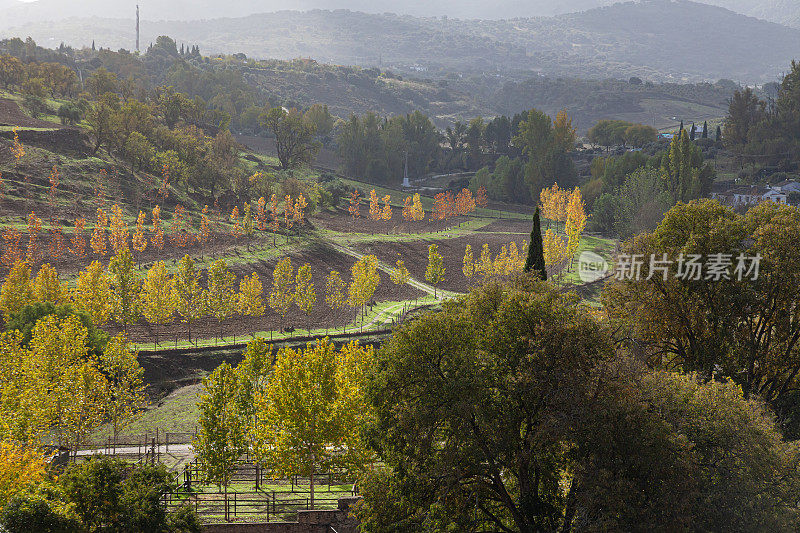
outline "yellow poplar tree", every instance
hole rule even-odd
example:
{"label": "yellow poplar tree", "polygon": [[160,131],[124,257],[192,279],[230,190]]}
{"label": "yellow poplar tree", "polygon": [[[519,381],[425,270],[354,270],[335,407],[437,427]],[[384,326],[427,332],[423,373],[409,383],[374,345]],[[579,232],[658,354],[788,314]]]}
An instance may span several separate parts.
{"label": "yellow poplar tree", "polygon": [[246,316],[263,316],[265,312],[265,305],[263,299],[263,285],[257,273],[253,272],[251,276],[243,276],[240,281],[238,299],[238,305],[239,313]]}
{"label": "yellow poplar tree", "polygon": [[522,261],[516,243],[512,241],[509,243],[508,252],[507,262],[508,268],[508,273],[514,273],[521,272],[524,266],[524,261]]}
{"label": "yellow poplar tree", "polygon": [[56,269],[47,263],[42,266],[33,282],[33,292],[35,301],[40,302],[49,302],[57,305],[67,303],[68,299],[68,291],[66,286],[60,282]]}
{"label": "yellow poplar tree", "polygon": [[232,316],[238,309],[238,303],[236,297],[236,276],[228,268],[227,264],[224,260],[220,259],[213,263],[208,269],[207,275],[208,279],[208,288],[205,293],[204,302],[207,315],[214,317],[220,322]]}
{"label": "yellow poplar tree", "polygon": [[[316,302],[317,295],[312,278],[312,270],[310,264],[307,263],[298,268],[295,280],[294,303],[305,313],[308,318]],[[310,326],[307,328],[310,334]]]}
{"label": "yellow poplar tree", "polygon": [[141,281],[135,268],[132,255],[127,248],[122,248],[120,252],[111,258],[108,269],[110,275],[112,300],[113,309],[112,313],[116,321],[122,324],[124,330],[127,331],[127,326],[140,316],[140,301]]}
{"label": "yellow poplar tree", "polygon": [[108,382],[101,370],[99,361],[89,353],[87,345],[88,332],[76,315],[61,318],[55,315],[49,315],[40,319],[33,328],[28,365],[22,371],[30,385],[26,392],[27,400],[34,405],[58,444],[77,450],[89,434],[103,422],[109,397]]}
{"label": "yellow poplar tree", "polygon": [[508,274],[508,255],[507,246],[503,245],[500,252],[496,256],[494,260],[494,274],[502,276]]}
{"label": "yellow poplar tree", "polygon": [[85,256],[86,246],[86,241],[84,233],[86,222],[84,218],[76,218],[75,223],[74,230],[69,251],[79,258],[83,258]]}
{"label": "yellow poplar tree", "polygon": [[380,280],[379,274],[377,273],[378,259],[373,255],[366,255],[357,260],[351,269],[352,279],[348,289],[349,305],[354,308],[364,308],[374,295]]}
{"label": "yellow poplar tree", "polygon": [[476,266],[476,273],[478,273],[485,279],[491,277],[493,273],[493,263],[491,253],[488,244],[483,244],[482,250],[479,262]]}
{"label": "yellow poplar tree", "polygon": [[347,302],[346,289],[346,285],[338,271],[332,270],[326,278],[326,296],[325,301],[329,308],[335,311],[344,307]]}
{"label": "yellow poplar tree", "polygon": [[250,242],[255,229],[254,222],[252,214],[252,208],[249,201],[244,205],[244,212],[242,220],[242,229],[247,238],[247,249],[249,252]]}
{"label": "yellow poplar tree", "polygon": [[391,271],[390,275],[390,279],[392,283],[399,286],[407,283],[410,278],[410,273],[405,266],[403,260],[397,260],[395,268]]}
{"label": "yellow poplar tree", "polygon": [[425,213],[424,209],[422,205],[421,198],[419,193],[415,193],[413,196],[413,210],[412,210],[414,221],[420,221],[424,219]]}
{"label": "yellow poplar tree", "polygon": [[140,211],[137,220],[136,229],[132,237],[131,242],[132,248],[140,255],[147,247],[147,240],[144,234],[144,226],[146,218],[146,214],[142,211]]}
{"label": "yellow poplar tree", "polygon": [[34,487],[47,479],[47,469],[48,465],[44,452],[34,446],[19,442],[5,441],[0,441],[0,508],[4,507],[16,495]]}
{"label": "yellow poplar tree", "polygon": [[298,198],[295,201],[293,212],[293,217],[294,221],[298,224],[302,224],[304,217],[304,211],[308,205],[307,201],[303,194],[299,194]]}
{"label": "yellow poplar tree", "polygon": [[438,245],[434,244],[431,244],[428,249],[428,264],[425,275],[425,279],[434,286],[435,294],[436,298],[436,286],[444,279],[445,269],[442,256],[438,253]]}
{"label": "yellow poplar tree", "polygon": [[549,266],[555,266],[561,263],[567,255],[567,248],[563,239],[551,230],[547,230],[543,238],[543,252],[545,264]]}
{"label": "yellow poplar tree", "polygon": [[206,204],[203,209],[201,214],[200,237],[200,242],[205,244],[211,241],[211,234],[209,221],[208,214],[208,207]]}
{"label": "yellow poplar tree", "polygon": [[471,245],[467,244],[462,262],[462,271],[467,278],[470,280],[475,273],[476,268],[475,264],[472,250]]}
{"label": "yellow poplar tree", "polygon": [[160,214],[161,210],[157,204],[152,211],[152,227],[151,231],[152,233],[151,242],[153,247],[161,251],[164,245],[164,235],[161,222]]}
{"label": "yellow poplar tree", "polygon": [[79,273],[75,288],[72,297],[77,309],[88,314],[95,325],[101,325],[106,323],[110,317],[113,309],[111,291],[110,279],[100,261],[95,260],[85,269]]}
{"label": "yellow poplar tree", "polygon": [[191,326],[192,322],[202,317],[205,309],[204,302],[204,292],[200,284],[200,274],[195,267],[194,262],[189,255],[185,255],[178,263],[178,269],[174,275],[175,289],[177,297],[177,303],[176,310],[183,322],[187,324],[189,341],[191,341]]}
{"label": "yellow poplar tree", "polygon": [[370,201],[369,212],[370,218],[374,221],[381,219],[382,213],[380,206],[378,197],[374,188],[370,193]]}
{"label": "yellow poplar tree", "polygon": [[114,204],[111,209],[112,212],[109,225],[110,235],[110,242],[115,255],[119,254],[123,250],[128,250],[128,227],[124,220],[120,205]]}
{"label": "yellow poplar tree", "polygon": [[294,294],[292,288],[294,278],[293,273],[293,269],[290,257],[285,257],[279,261],[273,271],[273,282],[271,291],[269,295],[269,306],[281,316],[285,327],[285,318],[292,303]]}
{"label": "yellow poplar tree", "polygon": [[230,217],[233,227],[231,230],[231,234],[235,240],[242,235],[242,230],[239,212],[238,206],[234,206],[231,213]]}
{"label": "yellow poplar tree", "polygon": [[90,241],[90,245],[92,249],[97,255],[102,256],[106,254],[106,227],[108,224],[108,218],[105,212],[102,208],[97,208],[97,221]]}
{"label": "yellow poplar tree", "polygon": [[391,220],[392,214],[392,208],[390,202],[390,195],[385,195],[382,200],[383,206],[381,213],[381,218],[384,220]]}
{"label": "yellow poplar tree", "polygon": [[404,205],[402,211],[402,215],[405,221],[410,221],[414,220],[414,210],[413,201],[411,196],[407,196],[404,200]]}
{"label": "yellow poplar tree", "polygon": [[291,229],[293,226],[295,218],[294,215],[294,211],[292,199],[290,195],[286,195],[284,201],[284,217],[285,225],[287,229]]}
{"label": "yellow poplar tree", "polygon": [[137,359],[138,355],[124,336],[119,335],[110,339],[105,348],[101,357],[100,364],[103,374],[108,383],[108,395],[105,404],[105,418],[111,422],[115,443],[119,432],[129,420],[147,404],[146,387],[143,380],[144,370],[139,364]]}
{"label": "yellow poplar tree", "polygon": [[367,355],[338,354],[328,339],[324,339],[314,345],[310,344],[303,350],[282,349],[278,352],[273,373],[264,391],[256,394],[257,416],[251,430],[255,453],[272,477],[288,477],[298,475],[309,479],[311,508],[315,505],[315,477],[317,473],[341,468],[354,474],[365,466],[369,456],[359,437],[361,427],[369,416],[369,408],[361,389],[367,364],[362,364],[355,368],[348,368],[346,363],[369,358],[372,352]]}
{"label": "yellow poplar tree", "polygon": [[33,211],[28,216],[28,233],[29,235],[27,251],[27,261],[33,264],[39,259],[38,238],[38,234],[41,232],[42,226],[41,218],[40,220]]}
{"label": "yellow poplar tree", "polygon": [[14,314],[34,300],[33,288],[31,282],[31,273],[29,265],[26,262],[17,260],[14,264],[6,278],[0,291],[0,309],[3,313],[6,321]]}
{"label": "yellow poplar tree", "polygon": [[569,201],[566,208],[566,214],[565,231],[568,237],[568,241],[566,255],[568,258],[572,258],[579,247],[581,236],[586,226],[587,220],[584,203],[581,194],[580,190],[577,186],[569,196]]}
{"label": "yellow poplar tree", "polygon": [[[169,274],[163,260],[155,263],[147,272],[141,291],[141,303],[142,313],[146,320],[155,326],[166,324],[172,319],[177,307],[177,297],[174,280]],[[158,336],[156,327],[154,327],[155,341],[158,345]]]}

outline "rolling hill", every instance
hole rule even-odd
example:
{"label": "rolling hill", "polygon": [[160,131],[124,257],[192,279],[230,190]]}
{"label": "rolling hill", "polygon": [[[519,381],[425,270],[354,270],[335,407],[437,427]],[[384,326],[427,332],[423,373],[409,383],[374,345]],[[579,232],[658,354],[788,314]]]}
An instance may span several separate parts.
{"label": "rolling hill", "polygon": [[[501,0],[490,3],[479,0],[443,0],[435,2],[420,0],[406,0],[402,2],[387,0],[232,0],[223,3],[210,0],[174,0],[167,3],[156,0],[139,0],[143,20],[196,20],[226,17],[241,17],[254,14],[284,10],[342,9],[378,14],[387,12],[420,17],[448,16],[452,18],[493,20],[556,15],[583,11],[618,3],[622,0],[563,0],[556,2],[549,0]],[[67,3],[60,0],[39,0],[28,2],[17,0],[0,0],[0,28],[32,22],[53,21],[72,17],[79,13],[87,13],[106,18],[130,18],[133,13],[133,3],[108,0],[79,0]],[[725,8],[741,14],[787,25],[799,23],[800,5],[796,0],[700,0],[704,3]]]}
{"label": "rolling hill", "polygon": [[[500,72],[528,71],[558,76],[605,78],[637,76],[649,80],[696,81],[730,78],[747,83],[773,81],[800,51],[800,30],[740,15],[726,9],[684,0],[642,0],[552,17],[499,20],[465,20],[374,14],[341,10],[285,11],[241,17],[185,22],[170,21],[142,22],[142,43],[152,42],[159,35],[170,35],[180,42],[198,44],[205,53],[243,53],[255,58],[281,58],[310,57],[328,63],[387,67],[417,71]],[[31,36],[41,44],[55,48],[61,41],[77,46],[88,45],[93,41],[110,48],[132,48],[135,38],[132,19],[71,18],[60,22],[26,24],[0,32],[4,36]]]}

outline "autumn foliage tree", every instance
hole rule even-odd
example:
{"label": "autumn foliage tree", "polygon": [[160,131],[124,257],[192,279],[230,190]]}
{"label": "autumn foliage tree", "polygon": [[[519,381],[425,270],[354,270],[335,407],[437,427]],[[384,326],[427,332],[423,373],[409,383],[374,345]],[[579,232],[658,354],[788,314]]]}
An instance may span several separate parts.
{"label": "autumn foliage tree", "polygon": [[381,219],[382,215],[382,209],[381,211],[379,200],[377,195],[375,189],[372,189],[370,193],[370,198],[369,213],[371,220],[376,221]]}
{"label": "autumn foliage tree", "polygon": [[158,331],[156,327],[167,323],[171,320],[176,310],[178,297],[175,288],[175,281],[169,274],[163,261],[158,261],[148,270],[142,286],[141,295],[141,304],[142,314],[149,323],[155,325],[153,329],[156,343],[158,345]]}
{"label": "autumn foliage tree", "polygon": [[161,214],[160,206],[156,205],[152,210],[151,245],[160,251],[163,250],[164,242],[164,235],[162,227],[160,214]]}
{"label": "autumn foliage tree", "polygon": [[357,189],[350,194],[349,201],[349,212],[351,216],[354,220],[360,218],[360,208],[361,198],[360,194]]}
{"label": "autumn foliage tree", "polygon": [[257,273],[253,272],[251,276],[244,276],[240,281],[238,296],[238,312],[243,315],[256,317],[264,315],[265,311],[265,307],[263,299],[263,285],[260,278]]}
{"label": "autumn foliage tree", "polygon": [[374,255],[366,255],[355,262],[351,269],[352,278],[348,290],[349,305],[354,308],[359,308],[363,310],[367,304],[372,298],[380,282],[380,278],[377,271],[378,261]]}
{"label": "autumn foliage tree", "polygon": [[115,255],[124,250],[128,250],[128,236],[129,234],[128,227],[124,220],[121,208],[118,204],[113,204],[111,210],[111,215],[109,227],[110,233],[110,243]]}
{"label": "autumn foliage tree", "polygon": [[285,319],[294,297],[293,287],[294,273],[290,257],[285,257],[279,261],[273,271],[273,281],[272,288],[269,295],[269,306],[280,315],[285,326]]}
{"label": "autumn foliage tree", "polygon": [[106,228],[108,224],[108,218],[103,208],[97,208],[97,221],[90,241],[90,245],[93,251],[99,256],[105,255],[106,251]]}
{"label": "autumn foliage tree", "polygon": [[315,506],[315,474],[339,468],[352,473],[359,472],[369,462],[370,456],[359,437],[359,429],[369,417],[369,411],[361,388],[374,356],[372,347],[362,348],[355,344],[348,345],[338,353],[327,338],[310,345],[304,350],[281,349],[278,353],[273,372],[264,393],[256,395],[257,415],[251,429],[256,455],[270,474],[276,477],[302,476],[309,479],[310,493],[310,508]]}
{"label": "autumn foliage tree", "polygon": [[347,304],[347,295],[346,291],[347,287],[339,272],[333,269],[326,278],[326,293],[325,302],[328,307],[334,311],[341,309]]}
{"label": "autumn foliage tree", "polygon": [[181,318],[183,322],[187,324],[189,341],[191,341],[191,324],[196,320],[202,317],[205,309],[204,302],[204,292],[200,283],[200,274],[196,268],[194,262],[189,255],[185,255],[178,263],[178,269],[174,276],[175,288],[177,299],[176,311]]}
{"label": "autumn foliage tree", "polygon": [[84,258],[86,251],[86,241],[84,233],[86,221],[82,217],[76,219],[73,234],[71,241],[70,252],[78,258]]}
{"label": "autumn foliage tree", "polygon": [[425,279],[434,286],[435,297],[436,295],[436,287],[440,282],[444,280],[445,269],[442,256],[438,251],[438,245],[434,244],[430,244],[428,250],[428,263],[425,275]]}
{"label": "autumn foliage tree", "polygon": [[111,316],[113,309],[110,278],[100,261],[95,260],[82,271],[78,275],[75,288],[72,297],[77,309],[88,314],[94,324],[100,326],[106,323]]}
{"label": "autumn foliage tree", "polygon": [[[294,298],[294,303],[305,313],[308,318],[316,302],[317,297],[316,292],[312,278],[312,272],[311,265],[307,263],[298,268],[295,280]],[[310,326],[307,328],[310,333]]]}
{"label": "autumn foliage tree", "polygon": [[39,259],[40,255],[38,240],[38,235],[41,231],[42,227],[42,221],[36,216],[35,212],[31,212],[28,216],[28,243],[26,259],[30,263],[34,263]]}

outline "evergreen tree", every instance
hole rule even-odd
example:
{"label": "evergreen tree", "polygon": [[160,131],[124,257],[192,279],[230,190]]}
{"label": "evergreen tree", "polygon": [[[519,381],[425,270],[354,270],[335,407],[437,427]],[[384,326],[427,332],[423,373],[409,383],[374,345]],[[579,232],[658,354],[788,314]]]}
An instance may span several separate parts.
{"label": "evergreen tree", "polygon": [[716,129],[716,136],[715,140],[716,142],[720,142],[722,135],[721,128],[722,127],[718,125]]}
{"label": "evergreen tree", "polygon": [[697,128],[696,130],[696,126],[693,122],[691,129],[690,130],[690,140],[694,141],[696,136]]}
{"label": "evergreen tree", "polygon": [[677,133],[677,137],[680,138],[684,129],[684,124],[683,120],[681,120],[679,129]]}
{"label": "evergreen tree", "polygon": [[704,121],[702,133],[702,137],[703,139],[707,139],[708,137],[708,125],[707,121]]}
{"label": "evergreen tree", "polygon": [[543,246],[540,223],[540,216],[538,206],[533,216],[533,226],[530,238],[530,244],[524,270],[526,272],[537,271],[542,280],[546,282],[547,276],[545,266]]}

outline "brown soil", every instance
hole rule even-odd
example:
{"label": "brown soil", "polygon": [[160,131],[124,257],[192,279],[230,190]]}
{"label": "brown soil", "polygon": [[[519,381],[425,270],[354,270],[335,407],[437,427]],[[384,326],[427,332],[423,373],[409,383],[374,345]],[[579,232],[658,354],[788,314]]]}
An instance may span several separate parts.
{"label": "brown soil", "polygon": [[428,245],[437,243],[439,252],[443,258],[445,269],[445,279],[437,288],[453,291],[466,292],[469,288],[472,282],[465,277],[462,270],[463,258],[467,244],[471,245],[475,262],[479,259],[483,244],[488,244],[493,255],[499,252],[502,246],[514,241],[522,254],[522,242],[528,239],[524,235],[495,232],[488,234],[480,234],[435,241],[426,241],[373,243],[357,246],[359,251],[376,255],[378,259],[392,265],[401,258],[412,276],[419,280],[424,281],[428,262]]}
{"label": "brown soil", "polygon": [[431,220],[427,212],[424,221],[405,221],[402,216],[402,208],[393,208],[393,215],[391,220],[372,220],[368,215],[368,206],[362,205],[360,218],[355,219],[346,211],[341,209],[334,213],[323,213],[315,215],[314,223],[322,228],[345,233],[386,234],[408,234],[437,232],[456,227],[461,223],[468,221],[470,217],[462,216],[456,217],[449,220]]}
{"label": "brown soil", "polygon": [[61,124],[54,123],[32,118],[24,114],[15,101],[5,98],[0,98],[0,126],[17,126],[27,128],[63,128]]}
{"label": "brown soil", "polygon": [[[312,249],[288,254],[295,270],[306,263],[311,265],[314,285],[317,293],[317,302],[309,317],[294,305],[285,320],[269,307],[263,317],[238,317],[219,322],[215,319],[206,318],[191,324],[192,338],[209,338],[248,334],[252,332],[278,330],[286,326],[294,326],[298,335],[308,328],[317,329],[323,327],[335,328],[351,323],[356,312],[348,308],[333,311],[325,303],[325,280],[331,270],[338,270],[346,283],[350,277],[350,269],[354,262],[353,258],[320,244]],[[142,323],[129,327],[128,335],[135,342],[153,342],[156,335],[165,342],[188,338],[188,325],[175,321],[170,324],[155,327]],[[390,282],[388,274],[379,272],[381,280],[373,300],[377,302],[386,301],[412,300],[425,294],[407,285],[398,287]],[[257,272],[264,286],[264,298],[267,299],[272,283],[272,272],[277,260],[272,260],[231,268],[238,278]],[[112,324],[109,330],[120,331],[119,327]]]}

